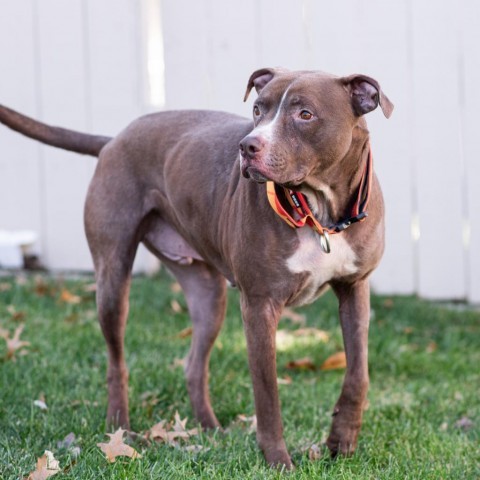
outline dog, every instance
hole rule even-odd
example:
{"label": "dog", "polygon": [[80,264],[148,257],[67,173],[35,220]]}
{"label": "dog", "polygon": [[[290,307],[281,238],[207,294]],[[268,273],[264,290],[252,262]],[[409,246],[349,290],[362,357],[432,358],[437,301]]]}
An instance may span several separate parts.
{"label": "dog", "polygon": [[49,145],[100,158],[88,190],[84,217],[86,233],[96,272],[98,316],[108,350],[108,424],[129,428],[127,372],[124,348],[132,265],[140,241],[153,252],[176,278],[184,291],[193,326],[192,342],[185,369],[187,386],[196,420],[205,428],[221,427],[211,407],[208,385],[208,358],[225,316],[227,280],[239,289],[257,417],[257,440],[268,464],[287,469],[294,468],[284,441],[276,374],[275,331],[284,307],[311,303],[330,285],[339,300],[339,314],[348,364],[342,389],[333,411],[333,420],[327,444],[332,454],[351,454],[356,448],[368,386],[367,344],[370,310],[368,278],[381,259],[384,247],[384,204],[378,181],[374,173],[365,115],[379,106],[388,119],[394,107],[375,79],[361,74],[339,77],[321,72],[263,68],[250,75],[244,101],[254,88],[258,94],[253,107],[253,121],[232,114],[202,110],[161,112],[140,117],[114,138],[85,134],[47,125],[2,106],[0,110],[0,121],[10,128]]}

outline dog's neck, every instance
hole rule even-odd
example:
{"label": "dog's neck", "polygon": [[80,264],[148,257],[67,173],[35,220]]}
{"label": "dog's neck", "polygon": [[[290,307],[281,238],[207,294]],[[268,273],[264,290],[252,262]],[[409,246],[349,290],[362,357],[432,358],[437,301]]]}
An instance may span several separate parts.
{"label": "dog's neck", "polygon": [[357,197],[359,187],[363,177],[368,158],[370,148],[368,135],[362,135],[352,141],[351,147],[345,156],[330,167],[326,169],[308,185],[304,185],[300,190],[307,198],[313,212],[322,225],[329,225],[349,216]]}

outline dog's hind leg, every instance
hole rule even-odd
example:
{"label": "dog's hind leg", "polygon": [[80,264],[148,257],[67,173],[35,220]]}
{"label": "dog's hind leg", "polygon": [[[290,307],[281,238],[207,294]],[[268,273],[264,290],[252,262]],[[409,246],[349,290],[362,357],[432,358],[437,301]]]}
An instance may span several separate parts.
{"label": "dog's hind leg", "polygon": [[216,269],[199,260],[194,260],[188,265],[182,265],[162,255],[156,248],[155,250],[162,262],[175,277],[181,286],[185,296],[189,312],[193,325],[192,343],[185,365],[185,373],[188,390],[193,410],[196,418],[203,428],[215,428],[220,426],[211,406],[208,383],[210,353],[223,323],[226,307],[226,280]]}
{"label": "dog's hind leg", "polygon": [[[120,203],[122,191],[115,192],[112,188],[105,194],[106,187],[94,179],[91,185],[87,198],[85,212],[85,223],[87,238],[95,266],[97,288],[96,297],[99,322],[107,345],[108,357],[107,377],[108,387],[107,426],[129,428],[128,397],[128,374],[124,351],[124,338],[129,306],[129,297],[132,267],[140,237],[139,231],[143,215],[133,205],[127,209]],[[132,201],[132,205],[139,203]]]}

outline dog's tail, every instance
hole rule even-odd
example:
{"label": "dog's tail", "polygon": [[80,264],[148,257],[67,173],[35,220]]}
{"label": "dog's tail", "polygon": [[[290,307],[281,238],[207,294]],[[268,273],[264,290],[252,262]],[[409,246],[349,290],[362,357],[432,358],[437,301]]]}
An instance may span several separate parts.
{"label": "dog's tail", "polygon": [[45,124],[15,111],[4,106],[0,105],[0,122],[12,129],[26,136],[52,146],[86,155],[98,156],[103,147],[111,140],[111,137],[100,136],[87,134]]}

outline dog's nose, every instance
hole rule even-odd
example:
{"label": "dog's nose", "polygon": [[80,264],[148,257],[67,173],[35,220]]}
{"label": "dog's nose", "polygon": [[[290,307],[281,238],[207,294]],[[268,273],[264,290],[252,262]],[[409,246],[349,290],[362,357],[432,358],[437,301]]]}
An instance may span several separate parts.
{"label": "dog's nose", "polygon": [[254,136],[247,136],[240,142],[239,146],[241,154],[244,158],[248,158],[250,159],[254,158],[257,153],[261,151],[264,145],[263,141],[260,137]]}

